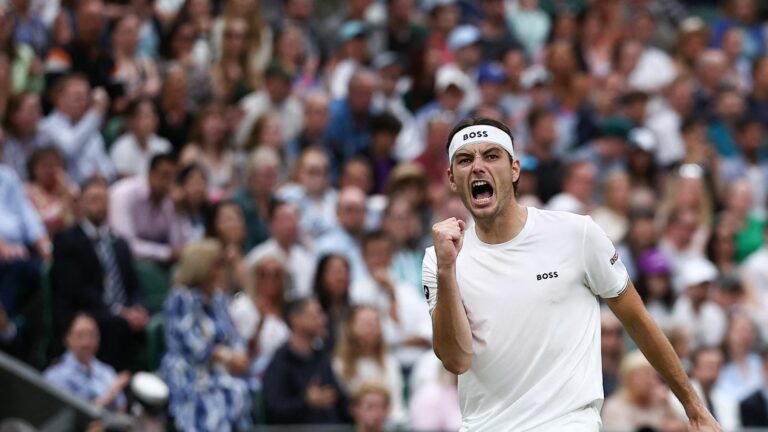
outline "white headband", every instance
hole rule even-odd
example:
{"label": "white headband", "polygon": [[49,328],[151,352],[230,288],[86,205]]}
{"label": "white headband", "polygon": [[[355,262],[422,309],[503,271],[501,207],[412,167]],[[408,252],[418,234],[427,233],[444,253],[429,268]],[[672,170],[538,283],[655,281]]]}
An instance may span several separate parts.
{"label": "white headband", "polygon": [[492,143],[497,144],[503,148],[514,158],[514,152],[511,137],[507,133],[496,127],[488,125],[474,125],[462,129],[456,133],[451,141],[448,152],[449,160],[452,160],[454,155],[458,149],[467,145],[478,143]]}

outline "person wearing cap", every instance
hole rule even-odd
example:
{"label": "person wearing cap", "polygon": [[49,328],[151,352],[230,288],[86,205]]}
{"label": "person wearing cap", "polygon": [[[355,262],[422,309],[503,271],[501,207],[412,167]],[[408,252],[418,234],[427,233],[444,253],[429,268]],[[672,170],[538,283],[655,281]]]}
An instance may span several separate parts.
{"label": "person wearing cap", "polygon": [[424,131],[427,121],[432,117],[440,113],[446,113],[461,118],[474,107],[478,98],[478,92],[476,87],[468,75],[463,72],[454,65],[446,65],[437,70],[435,81],[435,97],[433,101],[427,104],[417,111],[415,118],[416,126],[420,131]]}
{"label": "person wearing cap", "polygon": [[477,75],[477,81],[480,97],[479,105],[494,107],[500,111],[505,118],[507,114],[500,102],[504,94],[504,86],[506,82],[506,77],[503,69],[497,63],[486,62],[479,67]]}
{"label": "person wearing cap", "polygon": [[328,87],[331,93],[332,99],[342,99],[346,97],[350,80],[356,70],[367,63],[368,57],[367,40],[370,30],[365,22],[361,21],[354,20],[343,23],[338,31],[338,36],[339,46],[336,52],[336,60],[329,63],[330,67],[326,72],[326,76],[328,76]]}
{"label": "person wearing cap", "polygon": [[675,322],[687,327],[691,340],[691,345],[693,349],[703,346],[714,346],[722,343],[726,328],[727,320],[721,307],[709,299],[709,292],[718,276],[718,272],[714,264],[704,258],[699,257],[686,260],[679,268],[680,283],[684,287],[684,291],[675,303],[672,313],[672,317]]}
{"label": "person wearing cap", "polygon": [[236,130],[234,139],[237,146],[242,147],[248,140],[256,122],[260,118],[269,113],[277,113],[280,117],[283,135],[286,140],[292,140],[298,135],[302,128],[303,120],[303,109],[301,101],[295,96],[291,94],[293,76],[278,62],[272,62],[264,72],[264,85],[262,89],[252,92],[241,99],[239,105],[243,112],[243,118]]}
{"label": "person wearing cap", "polygon": [[658,184],[660,171],[655,161],[655,152],[658,146],[657,139],[653,132],[644,127],[637,127],[630,130],[628,135],[629,149],[627,163],[627,171],[629,175],[633,189],[643,188],[652,190]]}
{"label": "person wearing cap", "polygon": [[434,246],[426,249],[422,272],[424,293],[432,318],[434,352],[448,370],[459,375],[459,390],[463,419],[462,430],[506,430],[599,431],[603,397],[600,363],[600,308],[597,296],[602,298],[684,405],[694,431],[721,431],[693,390],[674,351],[644,307],[612,242],[590,218],[563,212],[553,212],[519,205],[515,196],[521,168],[513,147],[513,138],[507,126],[491,119],[469,118],[455,125],[447,144],[450,167],[447,173],[451,189],[458,193],[474,220],[472,226],[453,217],[437,223],[432,228]]}
{"label": "person wearing cap", "polygon": [[680,161],[685,155],[686,147],[681,132],[681,127],[684,120],[693,114],[694,95],[694,85],[687,77],[679,77],[670,83],[662,93],[663,98],[652,114],[647,118],[645,126],[655,134],[659,142],[665,144],[658,146],[655,153],[656,159],[660,166],[668,166]]}
{"label": "person wearing cap", "polygon": [[648,311],[655,321],[662,329],[669,330],[672,323],[672,311],[675,301],[675,293],[671,283],[671,269],[668,260],[660,250],[654,248],[645,251],[637,258],[637,269],[639,273],[636,286],[638,293],[642,299]]}

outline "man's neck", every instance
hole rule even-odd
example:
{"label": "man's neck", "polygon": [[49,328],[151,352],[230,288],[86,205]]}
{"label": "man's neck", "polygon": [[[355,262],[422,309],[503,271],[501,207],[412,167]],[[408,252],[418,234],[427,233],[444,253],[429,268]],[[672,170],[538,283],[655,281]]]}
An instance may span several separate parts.
{"label": "man's neck", "polygon": [[305,355],[312,353],[312,343],[311,339],[303,336],[294,331],[291,335],[289,342],[289,346],[291,350],[295,353]]}
{"label": "man's neck", "polygon": [[516,201],[512,200],[506,209],[501,213],[485,220],[476,219],[476,232],[479,239],[484,242],[490,244],[496,244],[503,243],[512,239],[519,234],[526,222],[529,215],[528,208],[519,205]]}

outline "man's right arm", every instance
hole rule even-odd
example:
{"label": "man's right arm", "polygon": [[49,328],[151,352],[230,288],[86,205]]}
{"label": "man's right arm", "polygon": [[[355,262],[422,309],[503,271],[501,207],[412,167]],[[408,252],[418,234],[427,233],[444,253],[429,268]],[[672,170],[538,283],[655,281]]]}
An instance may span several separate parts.
{"label": "man's right arm", "polygon": [[[435,262],[432,267],[425,265],[425,270],[429,267],[436,269],[435,274],[430,275],[429,271],[425,271],[425,289],[429,289],[427,280],[430,276],[434,278],[440,294],[436,296],[436,303],[432,313],[433,337],[433,346],[435,353],[441,360],[446,369],[457,375],[466,372],[471,366],[473,353],[472,348],[472,334],[468,318],[459,291],[456,279],[456,259],[461,248],[464,222],[452,218],[434,225],[433,230],[433,237],[435,248]],[[432,257],[425,257],[425,261]]]}

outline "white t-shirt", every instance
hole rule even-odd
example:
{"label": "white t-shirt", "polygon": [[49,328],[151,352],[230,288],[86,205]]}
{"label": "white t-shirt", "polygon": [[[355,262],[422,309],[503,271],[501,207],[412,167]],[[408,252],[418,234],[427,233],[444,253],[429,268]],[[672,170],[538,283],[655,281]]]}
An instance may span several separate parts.
{"label": "white t-shirt", "polygon": [[[473,338],[473,359],[471,368],[458,379],[464,430],[523,431],[599,431],[599,413],[603,399],[600,350],[600,311],[597,296],[608,298],[620,295],[629,283],[627,272],[610,240],[591,218],[564,212],[547,211],[529,207],[527,220],[521,232],[511,240],[500,244],[487,244],[478,239],[473,226],[467,229],[456,265],[457,284],[469,319]],[[437,266],[434,246],[426,250],[423,267],[423,286],[431,312],[436,308],[438,291],[436,273]]]}

